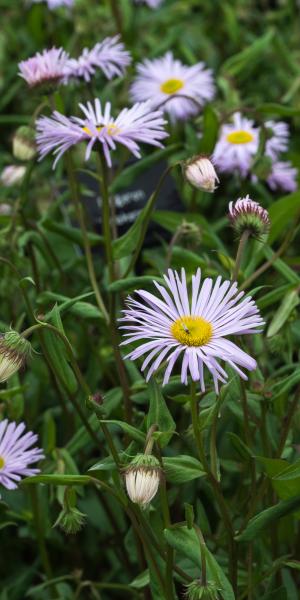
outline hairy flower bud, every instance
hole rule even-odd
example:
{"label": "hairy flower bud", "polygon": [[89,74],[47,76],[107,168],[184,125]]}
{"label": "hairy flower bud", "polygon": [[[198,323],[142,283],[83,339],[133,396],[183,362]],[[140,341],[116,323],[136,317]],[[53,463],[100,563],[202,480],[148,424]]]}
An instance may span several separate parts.
{"label": "hairy flower bud", "polygon": [[25,174],[26,169],[25,166],[21,165],[9,165],[4,168],[1,174],[0,179],[3,185],[7,187],[8,187],[19,184],[22,180]]}
{"label": "hairy flower bud", "polygon": [[63,507],[53,527],[59,526],[66,534],[76,534],[83,526],[85,522],[86,515],[77,509],[76,504],[76,491],[72,488],[66,488],[64,498]]}
{"label": "hairy flower bud", "polygon": [[127,492],[132,502],[138,504],[144,508],[148,505],[155,496],[158,490],[162,473],[159,462],[153,455],[139,454],[132,461],[125,471],[125,480]]}
{"label": "hairy flower bud", "polygon": [[186,596],[187,600],[218,600],[222,597],[219,594],[220,590],[214,582],[207,582],[204,586],[200,580],[196,580],[187,586],[186,592]]}
{"label": "hairy flower bud", "polygon": [[15,158],[21,160],[26,161],[30,160],[34,157],[36,153],[35,136],[34,130],[30,127],[26,126],[20,126],[17,130],[13,138],[13,154]]}
{"label": "hairy flower bud", "polygon": [[231,202],[229,204],[229,219],[239,238],[245,230],[249,231],[252,237],[258,238],[262,235],[268,233],[270,225],[269,215],[267,210],[260,206],[260,204],[250,199],[248,194],[245,198],[238,199],[235,203]]}
{"label": "hairy flower bud", "polygon": [[220,182],[217,175],[213,164],[209,158],[205,156],[200,155],[189,160],[185,162],[183,166],[183,170],[185,177],[190,184],[196,188],[206,192],[213,193],[216,188],[216,184]]}
{"label": "hairy flower bud", "polygon": [[22,367],[31,350],[31,344],[16,331],[9,331],[0,336],[0,382],[4,382],[8,379]]}

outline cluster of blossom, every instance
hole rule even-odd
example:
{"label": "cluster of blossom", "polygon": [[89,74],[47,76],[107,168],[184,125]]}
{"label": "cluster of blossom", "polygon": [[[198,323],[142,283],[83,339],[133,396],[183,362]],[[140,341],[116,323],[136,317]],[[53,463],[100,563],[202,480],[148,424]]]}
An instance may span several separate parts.
{"label": "cluster of blossom", "polygon": [[39,86],[43,86],[43,88],[67,83],[71,80],[82,79],[88,82],[95,73],[97,69],[100,69],[108,79],[117,76],[123,75],[126,68],[131,63],[131,57],[129,52],[125,50],[124,44],[119,41],[119,36],[115,36],[107,38],[90,49],[85,48],[79,58],[75,59],[70,57],[68,53],[61,48],[53,48],[49,50],[45,50],[41,53],[37,53],[32,57],[19,63],[19,74],[27,83],[31,88]]}
{"label": "cluster of blossom", "polygon": [[[259,148],[261,128],[255,126],[254,122],[237,111],[232,117],[232,121],[223,125],[213,155],[213,159],[220,172],[229,173],[237,173],[243,178],[250,175],[254,160]],[[264,123],[264,133],[266,137],[265,150],[265,156],[270,160],[270,169],[266,179],[269,186],[272,190],[280,189],[291,192],[295,191],[297,187],[297,178],[298,172],[289,161],[285,161],[281,160],[281,154],[288,150],[289,132],[288,125],[283,122],[276,122],[271,120]],[[252,180],[256,181],[256,177],[252,175]]]}

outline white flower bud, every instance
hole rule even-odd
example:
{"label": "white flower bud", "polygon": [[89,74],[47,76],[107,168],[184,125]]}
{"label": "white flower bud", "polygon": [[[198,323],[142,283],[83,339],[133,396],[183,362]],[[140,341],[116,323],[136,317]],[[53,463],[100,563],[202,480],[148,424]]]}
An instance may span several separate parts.
{"label": "white flower bud", "polygon": [[4,186],[9,187],[17,184],[21,182],[24,176],[26,171],[26,167],[22,165],[18,166],[19,165],[10,165],[6,167],[5,167],[2,172],[0,178],[1,181]]}
{"label": "white flower bud", "polygon": [[161,478],[161,469],[158,460],[152,455],[148,455],[140,454],[135,457],[125,472],[125,480],[127,492],[129,497],[133,503],[139,504],[142,508],[146,508],[151,501],[155,496],[158,490]]}
{"label": "white flower bud", "polygon": [[249,231],[251,236],[259,239],[263,235],[268,233],[270,226],[270,221],[268,211],[265,209],[258,203],[249,198],[249,194],[244,198],[240,198],[235,202],[229,202],[229,219],[239,238],[245,230]]}
{"label": "white flower bud", "polygon": [[213,164],[209,158],[204,156],[198,156],[186,162],[183,167],[185,177],[190,184],[198,189],[206,192],[213,193],[217,187],[216,185],[219,181],[218,177]]}
{"label": "white flower bud", "polygon": [[16,159],[27,161],[32,159],[36,153],[36,148],[34,131],[31,127],[25,126],[20,126],[16,132],[13,138],[13,154]]}
{"label": "white flower bud", "polygon": [[31,349],[30,343],[17,332],[13,331],[9,331],[0,336],[0,382],[2,383],[8,379],[22,367],[27,357],[30,353]]}

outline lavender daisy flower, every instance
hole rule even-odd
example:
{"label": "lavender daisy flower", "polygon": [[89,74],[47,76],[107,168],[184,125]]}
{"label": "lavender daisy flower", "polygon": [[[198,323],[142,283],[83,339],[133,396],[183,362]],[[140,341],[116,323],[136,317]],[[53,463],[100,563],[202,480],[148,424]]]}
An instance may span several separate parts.
{"label": "lavender daisy flower", "polygon": [[214,97],[215,89],[212,72],[210,69],[206,69],[204,63],[198,63],[193,66],[185,66],[181,61],[174,58],[172,52],[167,52],[165,56],[154,60],[146,60],[137,66],[137,70],[138,74],[131,87],[131,95],[134,101],[150,101],[154,107],[161,108],[169,114],[172,121],[189,119],[188,118],[197,114],[202,106]]}
{"label": "lavender daisy flower", "polygon": [[69,148],[82,141],[88,142],[85,157],[88,161],[94,145],[98,142],[102,143],[103,150],[108,166],[112,166],[110,151],[116,149],[118,142],[126,147],[139,159],[141,155],[140,148],[137,142],[142,142],[162,148],[161,140],[169,136],[163,129],[165,124],[161,111],[152,111],[149,103],[138,103],[129,109],[125,107],[115,119],[111,115],[111,103],[106,103],[102,112],[100,99],[95,99],[94,104],[88,101],[87,105],[79,104],[85,118],[73,117],[69,118],[55,111],[51,117],[40,117],[37,121],[37,134],[36,138],[40,159],[51,152],[57,155],[54,163],[54,167],[59,159]]}
{"label": "lavender daisy flower", "polygon": [[61,48],[57,48],[53,47],[52,49],[43,51],[26,60],[19,63],[19,75],[26,81],[30,88],[43,85],[49,87],[50,89],[64,82],[66,77],[66,66],[70,56]]}
{"label": "lavender daisy flower", "polygon": [[106,77],[110,79],[115,76],[123,76],[126,67],[131,63],[131,57],[129,52],[125,50],[124,44],[118,41],[120,36],[108,37],[102,42],[97,44],[91,49],[85,48],[78,59],[69,59],[67,67],[67,72],[69,77],[83,78],[85,81],[89,82],[97,69],[101,69]]}
{"label": "lavender daisy flower", "polygon": [[136,3],[139,4],[143,3],[148,5],[151,8],[156,8],[162,4],[163,0],[135,0]]}
{"label": "lavender daisy flower", "polygon": [[233,123],[223,125],[221,129],[220,136],[215,148],[213,155],[213,159],[214,163],[221,172],[226,172],[231,173],[236,170],[243,178],[249,173],[253,158],[258,149],[259,139],[259,129],[254,127],[253,121],[243,116],[238,112],[233,115]]}
{"label": "lavender daisy flower", "polygon": [[274,191],[280,189],[289,192],[293,192],[297,190],[298,184],[297,185],[298,170],[292,166],[291,161],[279,161],[273,163],[271,172],[267,178],[267,182],[270,188]]}
{"label": "lavender daisy flower", "polygon": [[[71,8],[74,4],[74,0],[45,0],[47,3],[49,9],[52,10],[65,6],[69,7]],[[35,3],[44,1],[42,0],[33,0]]]}
{"label": "lavender daisy flower", "polygon": [[240,367],[250,370],[256,369],[256,361],[226,337],[230,335],[240,335],[260,332],[264,323],[254,301],[248,296],[241,300],[245,292],[238,292],[237,284],[218,277],[215,283],[209,278],[204,279],[201,286],[201,272],[200,268],[192,278],[192,294],[190,302],[188,294],[185,271],[181,269],[181,279],[176,271],[169,269],[168,276],[164,276],[168,290],[154,281],[162,299],[144,290],[136,290],[140,300],[128,298],[127,307],[121,320],[125,324],[120,327],[128,332],[124,334],[128,339],[121,344],[141,342],[140,346],[124,357],[135,360],[144,355],[147,355],[142,365],[142,371],[149,365],[147,381],[160,366],[164,359],[167,364],[164,376],[163,385],[167,383],[177,359],[181,358],[181,382],[188,384],[188,372],[193,381],[200,381],[201,390],[205,391],[204,374],[204,366],[209,370],[213,378],[215,389],[218,394],[218,382],[227,382],[228,376],[218,360],[227,362],[243,379],[248,379]]}
{"label": "lavender daisy flower", "polygon": [[272,135],[266,142],[265,152],[272,160],[276,160],[279,154],[283,152],[287,151],[288,147],[289,137],[289,129],[286,123],[281,121],[277,122],[273,121],[267,121],[264,126],[269,130]]}
{"label": "lavender daisy flower", "polygon": [[11,490],[17,488],[17,483],[21,480],[22,476],[30,476],[39,473],[39,469],[30,468],[29,465],[38,461],[44,458],[43,450],[33,446],[39,437],[30,431],[24,434],[25,425],[22,421],[18,426],[15,422],[10,422],[6,419],[0,422],[0,484]]}

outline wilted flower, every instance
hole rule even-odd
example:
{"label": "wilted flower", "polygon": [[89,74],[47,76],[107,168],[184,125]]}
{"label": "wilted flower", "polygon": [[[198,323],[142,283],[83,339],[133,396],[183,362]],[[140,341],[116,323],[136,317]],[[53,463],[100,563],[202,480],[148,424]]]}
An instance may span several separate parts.
{"label": "wilted flower", "polygon": [[8,187],[19,184],[22,180],[24,176],[26,171],[26,167],[22,165],[9,165],[3,169],[0,179],[3,185],[7,187]]}
{"label": "wilted flower", "polygon": [[195,187],[201,190],[212,193],[216,190],[216,183],[219,183],[219,180],[215,170],[213,164],[209,158],[205,156],[197,156],[184,163],[183,168],[184,174],[189,183]]}
{"label": "wilted flower", "polygon": [[201,580],[196,580],[189,584],[186,588],[186,596],[187,600],[219,600],[220,598],[219,591],[221,591],[219,587],[213,582],[208,582],[202,585]]}
{"label": "wilted flower", "polygon": [[136,157],[141,158],[140,149],[137,142],[147,143],[155,146],[162,147],[161,140],[169,135],[163,129],[165,123],[161,111],[152,111],[149,103],[137,103],[131,109],[124,108],[116,118],[111,117],[111,104],[106,102],[103,112],[99,98],[94,100],[94,104],[88,101],[87,105],[79,104],[85,118],[67,117],[56,111],[53,113],[52,117],[40,117],[37,121],[37,142],[40,159],[51,152],[57,155],[54,163],[54,167],[61,156],[74,145],[83,141],[88,142],[85,157],[87,161],[96,142],[101,142],[108,166],[112,165],[110,151],[116,149],[116,142],[126,146]]}
{"label": "wilted flower", "polygon": [[13,154],[15,158],[26,161],[31,160],[35,156],[36,152],[36,147],[35,140],[34,131],[31,127],[25,126],[20,126],[17,130],[13,138]]}
{"label": "wilted flower", "polygon": [[233,115],[233,123],[223,125],[221,129],[220,135],[213,154],[213,159],[214,163],[221,172],[226,172],[231,173],[236,171],[244,177],[249,173],[254,155],[257,153],[259,141],[259,132],[258,128],[254,127],[253,121],[243,116],[238,112]]}
{"label": "wilted flower", "polygon": [[292,165],[290,161],[279,161],[273,163],[271,171],[267,179],[267,183],[272,190],[277,190],[277,189],[289,192],[293,192],[297,190],[298,184],[297,185],[298,170],[294,167]]}
{"label": "wilted flower", "polygon": [[125,50],[124,44],[119,41],[120,35],[116,36],[107,38],[100,43],[98,43],[91,49],[85,48],[78,59],[71,58],[67,64],[67,73],[68,77],[81,78],[89,82],[97,69],[101,69],[108,80],[115,76],[120,76],[124,74],[125,69],[131,62],[131,57],[129,52]]}
{"label": "wilted flower", "polygon": [[28,84],[30,88],[42,86],[44,92],[53,90],[58,85],[66,81],[66,67],[70,56],[61,48],[56,48],[54,47],[49,50],[45,50],[41,53],[37,53],[32,57],[19,63],[19,74]]}
{"label": "wilted flower", "polygon": [[75,489],[67,487],[65,491],[63,502],[63,507],[53,527],[59,526],[65,533],[70,534],[74,534],[78,533],[85,523],[86,515],[77,509],[76,504],[76,494]]}
{"label": "wilted flower", "polygon": [[37,441],[38,436],[30,431],[23,435],[26,425],[22,422],[18,424],[14,422],[10,422],[6,419],[0,422],[0,484],[11,490],[17,488],[17,483],[21,480],[22,476],[31,476],[39,473],[39,469],[29,468],[29,465],[43,459],[44,455],[42,450],[38,448],[32,448],[33,444]]}
{"label": "wilted flower", "polygon": [[31,350],[31,344],[16,331],[9,331],[0,336],[0,381],[1,383],[7,380],[23,366]]}
{"label": "wilted flower", "polygon": [[240,198],[235,202],[229,202],[229,218],[234,229],[238,236],[241,237],[242,233],[247,230],[252,236],[258,238],[262,235],[268,233],[270,226],[270,221],[268,211],[262,207],[259,203],[254,201],[248,195],[244,198]]}
{"label": "wilted flower", "polygon": [[206,68],[204,63],[200,62],[192,66],[187,66],[181,63],[181,61],[174,58],[172,52],[167,52],[165,56],[152,60],[147,59],[136,67],[138,74],[131,87],[131,94],[134,101],[151,101],[153,107],[161,108],[169,114],[172,121],[180,120],[184,120],[198,113],[200,109],[199,104],[202,106],[214,97],[215,89],[212,72],[211,70]]}
{"label": "wilted flower", "polygon": [[166,366],[163,385],[167,383],[177,359],[181,356],[181,383],[188,384],[188,370],[193,381],[200,381],[201,391],[205,391],[204,374],[204,365],[208,368],[213,378],[216,392],[218,393],[218,382],[227,382],[228,375],[217,359],[227,362],[243,379],[247,379],[246,375],[239,366],[252,370],[256,368],[256,361],[226,337],[230,335],[240,335],[260,332],[264,323],[254,302],[249,295],[240,302],[245,292],[238,292],[236,282],[225,281],[219,276],[215,282],[210,278],[206,278],[201,285],[201,272],[200,268],[192,278],[192,297],[190,302],[188,294],[185,271],[181,269],[181,279],[176,271],[169,269],[168,276],[164,276],[169,291],[154,280],[154,284],[162,296],[162,300],[146,290],[136,290],[141,301],[128,297],[127,307],[121,320],[124,324],[121,328],[128,332],[124,334],[128,339],[122,344],[127,344],[138,341],[142,344],[125,356],[133,361],[142,356],[147,355],[142,365],[142,371],[151,364],[146,379],[148,380],[166,359]]}
{"label": "wilted flower", "polygon": [[155,496],[158,490],[162,474],[159,462],[156,457],[150,454],[138,454],[125,470],[125,480],[127,492],[132,502],[139,504],[141,507],[145,508]]}

